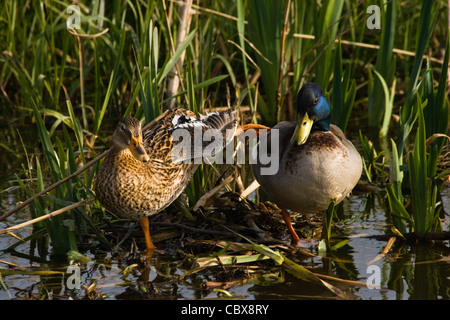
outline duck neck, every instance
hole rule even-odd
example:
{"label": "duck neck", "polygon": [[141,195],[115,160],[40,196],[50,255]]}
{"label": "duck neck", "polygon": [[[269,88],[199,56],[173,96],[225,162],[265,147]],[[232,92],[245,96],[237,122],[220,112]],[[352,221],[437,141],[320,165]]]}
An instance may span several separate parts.
{"label": "duck neck", "polygon": [[134,158],[134,157],[131,152],[128,148],[120,148],[119,146],[113,145],[110,150],[110,154],[114,155],[114,157],[129,157]]}
{"label": "duck neck", "polygon": [[328,116],[328,117],[319,121],[315,122],[312,128],[312,131],[330,131],[330,117],[332,116]]}

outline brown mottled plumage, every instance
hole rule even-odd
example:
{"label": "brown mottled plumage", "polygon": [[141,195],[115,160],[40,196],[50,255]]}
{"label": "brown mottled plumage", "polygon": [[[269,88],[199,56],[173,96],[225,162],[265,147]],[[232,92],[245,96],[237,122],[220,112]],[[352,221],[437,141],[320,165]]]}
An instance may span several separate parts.
{"label": "brown mottled plumage", "polygon": [[[181,163],[175,163],[172,158],[172,151],[176,144],[171,137],[175,130],[184,129],[193,132],[195,127],[200,128],[204,131],[210,129],[215,129],[221,132],[225,141],[222,147],[233,137],[237,122],[235,113],[229,109],[225,111],[212,113],[197,119],[194,113],[188,110],[176,109],[169,112],[158,121],[142,132],[140,123],[137,119],[130,117],[125,118],[120,121],[113,135],[113,145],[101,166],[97,179],[95,189],[96,195],[101,204],[108,210],[121,217],[134,220],[140,220],[145,233],[146,232],[144,224],[148,224],[147,217],[156,214],[167,207],[181,194],[199,165],[190,158]],[[147,249],[154,248],[148,233],[148,242],[146,237]]]}

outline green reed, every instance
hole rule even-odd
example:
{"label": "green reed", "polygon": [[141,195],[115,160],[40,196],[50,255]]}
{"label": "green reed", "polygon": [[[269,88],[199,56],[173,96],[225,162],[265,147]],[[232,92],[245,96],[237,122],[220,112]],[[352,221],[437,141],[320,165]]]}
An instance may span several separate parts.
{"label": "green reed", "polygon": [[[397,0],[386,2],[385,10],[381,10],[382,31],[380,42],[380,46],[374,70],[378,73],[379,79],[370,84],[369,88],[368,111],[368,116],[369,128],[378,129],[381,125],[383,113],[381,112],[379,106],[383,104],[383,97],[387,97],[385,87],[391,85],[393,76],[395,69],[395,56],[393,55],[394,41],[396,33],[397,13]],[[385,124],[386,120],[382,123]]]}
{"label": "green reed", "polygon": [[394,178],[391,184],[387,187],[389,203],[392,213],[401,219],[394,218],[394,225],[402,232],[406,232],[406,226],[409,225],[411,231],[417,232],[422,235],[429,231],[441,231],[441,225],[439,219],[439,215],[441,208],[437,196],[442,187],[443,178],[450,173],[450,169],[439,173],[437,169],[438,162],[445,140],[444,136],[448,133],[449,119],[448,101],[443,98],[447,80],[447,68],[449,57],[449,43],[447,39],[446,51],[437,90],[434,86],[434,80],[430,69],[425,70],[422,80],[415,91],[418,96],[411,109],[416,109],[418,125],[412,152],[407,155],[407,174],[409,178],[409,185],[411,192],[412,213],[407,212],[403,205],[404,197],[402,193],[403,174],[401,170],[402,158],[395,154],[399,152],[393,141],[393,162],[391,168]]}
{"label": "green reed", "polygon": [[406,101],[400,111],[400,128],[401,126],[400,135],[398,141],[399,148],[398,149],[399,154],[403,152],[408,136],[412,129],[415,121],[418,115],[418,106],[415,102],[416,100],[417,84],[419,79],[424,53],[430,38],[437,18],[438,8],[438,4],[434,2],[430,2],[423,2],[419,22],[420,29],[416,44],[415,58],[409,79],[409,81],[406,92]]}
{"label": "green reed", "polygon": [[351,64],[343,71],[341,43],[339,42],[336,49],[335,58],[333,79],[332,98],[332,123],[338,126],[345,133],[346,129],[351,113],[354,104],[356,92],[356,81],[350,77],[351,69]]}
{"label": "green reed", "polygon": [[[48,170],[42,169],[38,158],[36,162],[37,191],[42,191],[44,188],[44,174],[48,171],[54,182],[61,180],[64,177],[69,175],[77,170],[76,157],[77,153],[72,146],[72,142],[67,129],[63,127],[64,144],[58,137],[55,138],[56,142],[56,149],[55,149],[41,116],[36,107],[33,107],[38,132],[42,145],[44,157],[48,166]],[[77,243],[76,234],[86,233],[87,229],[82,227],[87,223],[93,226],[93,223],[90,218],[82,208],[78,208],[62,216],[56,216],[34,225],[34,232],[39,233],[44,227],[52,243],[52,253],[56,255],[61,255],[71,250],[77,250]],[[42,216],[58,208],[66,206],[79,201],[83,198],[92,197],[92,191],[89,189],[93,179],[93,173],[82,178],[77,178],[57,187],[53,194],[49,194],[42,198],[36,200],[30,206],[30,211],[33,218]],[[72,128],[79,143],[80,151],[78,154],[83,154],[82,145],[82,138],[79,120],[69,111]],[[48,250],[46,246],[45,238],[40,238],[37,245],[41,256]],[[31,190],[18,178],[20,185],[27,195],[31,197]],[[98,233],[99,240],[107,244],[102,235]],[[72,108],[69,100],[67,104],[69,110]]]}
{"label": "green reed", "polygon": [[[449,120],[448,101],[443,98],[446,89],[449,48],[448,39],[437,91],[434,87],[434,81],[430,67],[424,71],[420,83],[419,78],[422,62],[422,56],[430,38],[436,21],[438,7],[436,3],[423,2],[420,20],[421,29],[417,41],[416,54],[407,91],[406,101],[400,111],[400,134],[398,142],[393,147],[393,151],[398,155],[392,155],[392,163],[391,167],[393,179],[387,187],[388,198],[391,211],[394,216],[394,225],[402,232],[406,232],[408,224],[410,230],[422,234],[431,231],[441,231],[441,225],[439,219],[440,206],[437,197],[438,192],[442,185],[442,179],[448,172],[444,172],[438,175],[436,170],[438,159],[441,153],[444,141],[442,137],[434,139],[434,135],[446,135],[448,131]],[[416,120],[418,123],[414,141],[413,150],[405,157],[407,161],[407,169],[405,173],[409,178],[410,197],[412,206],[409,213],[403,205],[405,197],[402,193],[403,179],[404,175],[401,171],[403,162],[403,151],[406,147],[406,142]]]}

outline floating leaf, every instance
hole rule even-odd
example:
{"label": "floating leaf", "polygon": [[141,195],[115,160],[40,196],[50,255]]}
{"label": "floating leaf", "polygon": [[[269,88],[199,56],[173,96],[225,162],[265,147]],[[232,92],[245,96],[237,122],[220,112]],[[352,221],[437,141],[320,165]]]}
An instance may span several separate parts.
{"label": "floating leaf", "polygon": [[195,262],[194,267],[197,268],[211,267],[221,265],[225,265],[238,264],[254,262],[258,261],[267,260],[271,258],[262,254],[255,254],[253,255],[229,255],[213,256],[198,258]]}
{"label": "floating leaf", "polygon": [[317,277],[315,274],[284,256],[283,255],[284,261],[282,267],[288,272],[294,276],[302,280],[312,282],[322,286],[326,288],[338,296],[342,298],[347,298],[344,292],[338,288],[323,280]]}
{"label": "floating leaf", "polygon": [[215,292],[219,292],[224,294],[229,297],[232,297],[232,294],[228,292],[229,291],[223,289],[215,288],[214,290]]}

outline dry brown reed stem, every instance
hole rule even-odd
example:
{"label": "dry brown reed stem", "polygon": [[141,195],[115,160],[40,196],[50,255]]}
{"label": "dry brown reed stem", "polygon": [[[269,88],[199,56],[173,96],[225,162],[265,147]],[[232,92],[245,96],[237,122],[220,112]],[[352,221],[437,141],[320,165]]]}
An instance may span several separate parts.
{"label": "dry brown reed stem", "polygon": [[[192,8],[194,13],[201,14],[199,13],[204,12],[209,14],[213,14],[218,16],[223,17],[230,20],[237,21],[238,21],[238,18],[234,16],[226,14],[225,13],[214,10],[194,4],[192,4]],[[181,1],[173,0],[168,0],[171,2],[179,4],[185,4]],[[244,24],[248,24],[248,22],[244,20]],[[197,10],[198,12],[198,13],[196,12]]]}
{"label": "dry brown reed stem", "polygon": [[20,265],[17,265],[17,264],[2,260],[0,260],[0,264],[1,263],[8,265],[10,267],[17,267]]}
{"label": "dry brown reed stem", "polygon": [[[240,126],[236,129],[235,136],[237,137],[244,132],[251,129],[256,131],[256,132],[259,137],[259,130],[262,129],[269,130],[272,128],[263,125],[255,124],[248,124]],[[260,186],[259,182],[255,179],[240,195],[240,197],[244,199],[248,197],[247,196],[260,187]]]}
{"label": "dry brown reed stem", "polygon": [[247,196],[251,194],[254,191],[260,187],[260,186],[259,182],[256,179],[241,193],[240,197],[243,198],[247,198]]}
{"label": "dry brown reed stem", "polygon": [[352,286],[367,287],[367,283],[361,282],[362,281],[348,280],[342,279],[335,277],[323,274],[317,273],[312,273],[316,276],[321,279],[338,282],[346,284]]}
{"label": "dry brown reed stem", "polygon": [[206,204],[207,200],[211,198],[215,193],[221,189],[226,185],[230,183],[234,180],[234,177],[231,175],[226,178],[218,185],[213,188],[205,194],[198,200],[196,204],[193,208],[193,211],[195,211]]}
{"label": "dry brown reed stem", "polygon": [[[376,49],[376,50],[380,49],[380,45],[375,45],[359,42],[350,41],[341,39],[341,44],[346,45],[356,46],[371,49]],[[395,53],[410,56],[415,56],[415,52],[408,51],[394,48],[392,51]],[[314,40],[316,36],[312,35],[295,33],[293,36],[298,38],[309,39]],[[431,57],[425,55],[424,54],[423,59],[428,59],[433,62],[435,62],[442,65],[443,63],[443,59],[439,59]],[[339,41],[339,39],[335,39],[335,43]]]}
{"label": "dry brown reed stem", "polygon": [[96,34],[91,34],[93,35],[87,34],[81,34],[77,33],[75,29],[68,29],[68,32],[75,36],[83,38],[96,38],[105,34],[109,31],[109,28],[107,28],[102,31]]}
{"label": "dry brown reed stem", "polygon": [[292,1],[288,0],[286,3],[284,20],[282,30],[281,44],[280,53],[279,67],[278,84],[276,95],[276,121],[278,122],[280,121],[281,109],[281,86],[283,75],[284,54],[285,48],[285,42],[287,31],[287,25],[289,13],[289,10],[291,2]]}
{"label": "dry brown reed stem", "polygon": [[78,207],[89,203],[95,200],[95,198],[93,197],[72,204],[60,209],[54,211],[45,215],[36,218],[16,225],[2,230],[0,230],[0,235],[4,234],[8,234],[17,238],[24,241],[12,233],[14,231],[27,226],[38,222],[49,218],[54,217],[60,214]]}
{"label": "dry brown reed stem", "polygon": [[[177,37],[177,42],[176,46],[179,47],[185,40],[190,28],[191,18],[192,14],[191,10],[192,4],[192,0],[185,0],[180,7],[180,22],[179,31]],[[185,55],[185,50],[181,55],[178,61],[175,65],[171,73],[169,73],[169,79],[167,89],[167,96],[172,97],[176,95],[180,84],[180,73],[181,67],[183,63]],[[175,105],[175,98],[171,98],[166,105],[168,109],[172,109]],[[173,42],[171,39],[172,47],[173,47]],[[175,52],[175,47],[172,51]]]}
{"label": "dry brown reed stem", "polygon": [[164,117],[169,111],[170,110],[167,110],[165,111],[153,120],[147,124],[142,128],[142,131],[144,131]]}
{"label": "dry brown reed stem", "polygon": [[390,237],[385,247],[380,254],[379,254],[374,258],[366,263],[368,264],[366,265],[371,265],[373,264],[382,258],[387,254],[394,244],[396,240],[396,237]]}
{"label": "dry brown reed stem", "polygon": [[[248,53],[238,44],[232,40],[228,40],[227,42],[232,44],[244,54],[245,54],[246,58],[250,61],[255,68],[256,70],[260,71],[260,69],[256,62],[252,59]],[[260,55],[263,57],[265,56]]]}

